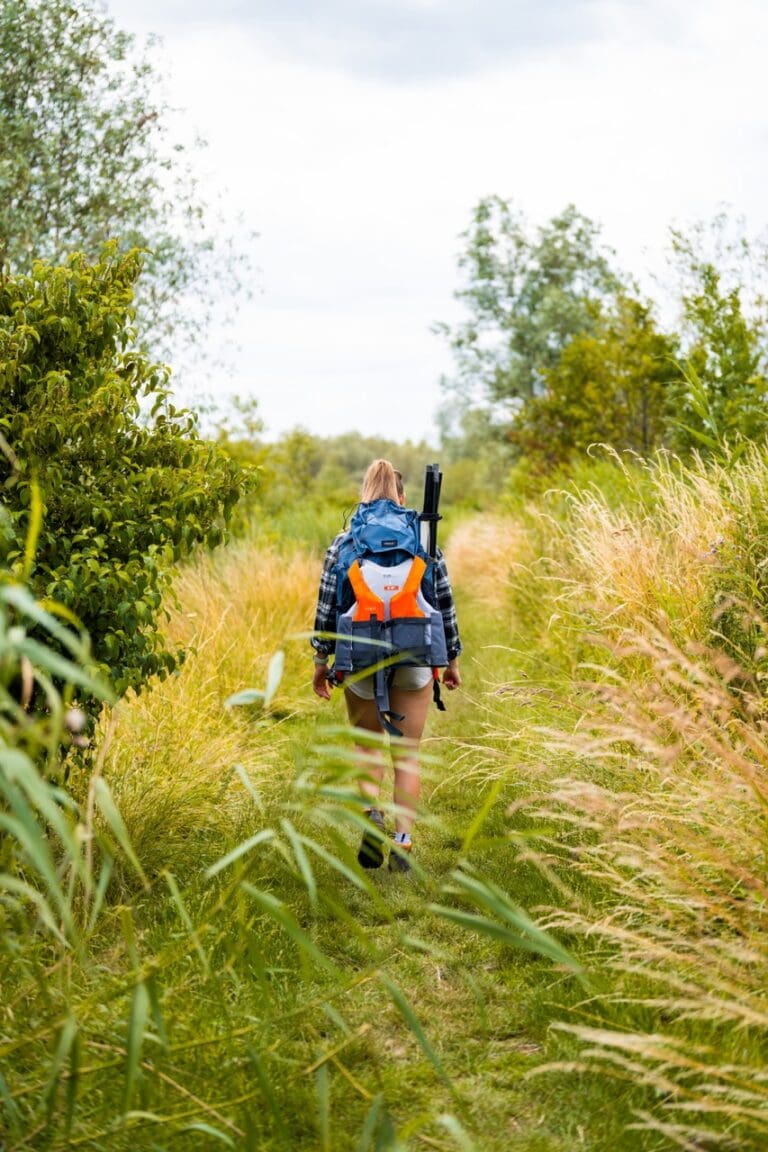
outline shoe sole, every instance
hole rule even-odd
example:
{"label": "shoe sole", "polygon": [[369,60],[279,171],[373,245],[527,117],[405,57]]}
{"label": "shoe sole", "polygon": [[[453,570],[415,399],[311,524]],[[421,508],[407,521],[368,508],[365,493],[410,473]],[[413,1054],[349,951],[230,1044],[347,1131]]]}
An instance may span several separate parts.
{"label": "shoe sole", "polygon": [[[381,867],[384,860],[384,852],[381,837],[367,830],[363,835],[360,847],[357,855],[358,863],[365,869],[373,870]],[[384,825],[382,821],[372,819],[371,823],[384,836]]]}
{"label": "shoe sole", "polygon": [[412,870],[410,861],[407,855],[402,855],[392,850],[389,855],[388,866],[389,872],[404,873],[408,873]]}
{"label": "shoe sole", "polygon": [[380,868],[384,859],[384,855],[379,843],[367,834],[365,834],[358,852],[357,857],[359,864],[364,868],[372,870]]}

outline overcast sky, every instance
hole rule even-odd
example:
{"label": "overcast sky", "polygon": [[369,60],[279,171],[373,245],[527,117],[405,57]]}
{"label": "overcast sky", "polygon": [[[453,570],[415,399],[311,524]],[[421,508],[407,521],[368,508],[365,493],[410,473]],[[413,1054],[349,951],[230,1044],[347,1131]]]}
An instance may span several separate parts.
{"label": "overcast sky", "polygon": [[493,193],[511,199],[538,224],[571,203],[600,223],[623,265],[639,276],[660,270],[668,225],[711,216],[726,202],[757,231],[768,223],[767,0],[328,0],[107,0],[120,28],[162,35],[171,99],[209,142],[200,170],[211,188],[224,188],[227,209],[255,233],[256,294],[239,315],[235,372],[226,378],[200,375],[190,385],[223,398],[233,393],[257,397],[270,437],[298,424],[322,435],[345,431],[436,440],[434,414],[442,399],[438,379],[452,367],[447,351],[430,329],[436,321],[457,318],[459,238],[479,197]]}

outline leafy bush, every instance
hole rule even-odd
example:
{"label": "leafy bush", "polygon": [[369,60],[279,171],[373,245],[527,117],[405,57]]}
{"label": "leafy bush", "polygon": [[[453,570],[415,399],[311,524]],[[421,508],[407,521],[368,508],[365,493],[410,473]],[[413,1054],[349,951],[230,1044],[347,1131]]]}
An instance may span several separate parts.
{"label": "leafy bush", "polygon": [[179,656],[167,651],[156,629],[171,564],[199,543],[218,544],[235,503],[256,474],[238,465],[221,449],[199,438],[194,415],[170,403],[167,369],[153,364],[133,349],[133,292],[142,264],[140,253],[119,254],[112,244],[94,265],[74,254],[62,268],[37,261],[30,276],[6,276],[0,283],[0,390],[3,412],[0,418],[0,481],[6,514],[0,534],[0,557],[17,576],[24,569],[22,541],[31,523],[32,483],[40,483],[42,520],[34,564],[28,574],[31,589],[38,598],[56,600],[73,614],[91,635],[95,658],[120,694],[154,674],[164,675],[176,666]]}

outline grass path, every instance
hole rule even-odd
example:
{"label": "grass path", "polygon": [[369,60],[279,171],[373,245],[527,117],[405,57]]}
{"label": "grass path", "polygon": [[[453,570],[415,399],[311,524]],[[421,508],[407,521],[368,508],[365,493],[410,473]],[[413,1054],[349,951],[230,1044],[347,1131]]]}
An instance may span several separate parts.
{"label": "grass path", "polygon": [[[514,653],[514,629],[497,582],[468,580],[482,524],[454,537],[455,584],[464,644],[463,688],[447,697],[448,712],[430,716],[425,752],[424,816],[417,828],[416,854],[423,873],[405,878],[380,870],[361,888],[339,870],[338,861],[352,869],[359,831],[341,823],[326,790],[344,769],[343,700],[326,707],[312,695],[307,643],[290,640],[311,618],[318,561],[295,549],[238,547],[184,574],[169,631],[192,651],[181,674],[122,707],[105,739],[103,768],[152,887],[144,894],[126,862],[116,870],[114,910],[102,926],[94,959],[68,979],[67,997],[82,1024],[88,1056],[99,1055],[76,1116],[76,1140],[54,1140],[45,1147],[102,1149],[235,1148],[333,1152],[430,1148],[484,1152],[603,1152],[646,1147],[621,1135],[625,1114],[619,1090],[609,1095],[595,1081],[557,1075],[526,1077],[549,1059],[569,1056],[567,1040],[549,1032],[550,1022],[583,995],[570,974],[547,959],[466,930],[434,911],[434,904],[457,904],[449,889],[455,868],[474,869],[525,908],[534,909],[548,893],[538,872],[520,860],[507,809],[535,786],[528,730],[567,704],[525,680],[525,657]],[[120,1066],[135,1010],[124,988],[135,982],[136,948],[140,962],[157,975],[158,1007],[165,1022],[164,1056],[149,1042],[130,1122],[115,1130],[109,1119],[121,1110],[121,1085],[98,1067]],[[283,682],[270,713],[223,708],[228,694],[263,682],[270,656],[281,643],[288,654]],[[211,880],[204,873],[218,858],[269,828],[272,838],[242,852]],[[134,925],[136,944],[125,936],[125,907]],[[310,839],[338,862],[316,854]]]}
{"label": "grass path", "polygon": [[[416,847],[419,876],[362,875],[354,862],[360,827],[342,699],[325,706],[312,695],[307,640],[320,561],[281,533],[232,547],[182,573],[168,635],[191,653],[178,676],[121,705],[101,747],[103,769],[149,882],[145,890],[126,855],[117,853],[107,906],[89,938],[87,953],[61,962],[43,952],[13,963],[14,986],[0,997],[15,1063],[1,1088],[24,1114],[7,1149],[214,1149],[387,1152],[426,1148],[483,1152],[658,1152],[675,1147],[765,1147],[764,631],[721,597],[763,601],[766,522],[764,464],[751,456],[743,467],[704,473],[661,464],[652,475],[628,476],[609,501],[591,486],[504,519],[478,518],[453,525],[448,552],[465,644],[463,687],[429,723]],[[268,710],[226,708],[230,694],[264,684],[277,649],[287,657],[279,691]],[[77,1101],[56,1092],[61,1044],[77,1028],[82,1052]],[[739,652],[757,675],[736,680],[724,651]],[[588,980],[575,977],[557,941],[585,966]],[[83,802],[90,781],[72,778]],[[556,942],[539,931],[557,923]]]}
{"label": "grass path", "polygon": [[[275,524],[262,537],[231,546],[181,571],[166,633],[189,654],[178,674],[117,706],[98,736],[94,769],[72,765],[68,783],[73,803],[26,780],[41,806],[37,820],[16,797],[32,882],[48,893],[48,912],[13,874],[10,898],[0,901],[0,1150],[119,1152],[236,1149],[246,1152],[507,1152],[663,1152],[674,1147],[763,1149],[766,1128],[765,625],[741,606],[765,603],[766,467],[756,452],[731,469],[687,470],[663,463],[606,500],[591,486],[505,518],[478,517],[453,524],[448,552],[465,645],[462,690],[430,716],[424,748],[424,807],[416,835],[417,875],[362,874],[354,859],[362,825],[351,737],[340,696],[326,706],[312,695],[307,641],[321,559]],[[286,659],[279,690],[268,707],[227,707],[232,693],[264,687],[279,650]],[[53,906],[72,927],[62,939]],[[59,802],[69,813],[56,841]]]}
{"label": "grass path", "polygon": [[[467,860],[524,906],[541,895],[540,879],[518,866],[518,854],[506,836],[506,809],[518,798],[509,783],[491,795],[491,785],[479,783],[478,772],[502,746],[507,774],[512,750],[503,726],[519,730],[521,718],[513,683],[521,679],[520,661],[513,649],[514,638],[497,594],[478,600],[466,583],[456,589],[465,650],[462,691],[447,696],[447,713],[430,715],[423,751],[435,761],[424,768],[424,819],[416,830],[416,850],[425,875],[421,880],[377,875],[377,884],[399,925],[406,924],[409,933],[445,954],[443,963],[428,952],[403,952],[391,966],[450,1076],[457,1098],[443,1092],[418,1048],[392,1018],[393,1033],[383,1041],[391,1057],[384,1078],[399,1094],[405,1111],[448,1109],[461,1117],[482,1151],[552,1152],[619,1147],[620,1128],[588,1115],[589,1102],[580,1100],[577,1085],[526,1076],[546,1058],[549,1007],[565,978],[546,959],[506,948],[445,923],[428,910],[455,869]],[[363,901],[354,911],[383,949],[391,927],[377,922]],[[535,705],[535,695],[521,691],[532,723],[547,719]],[[492,802],[482,823],[475,824],[473,846],[466,852],[466,838],[475,817],[487,801]],[[510,704],[508,715],[499,715],[499,688]]]}

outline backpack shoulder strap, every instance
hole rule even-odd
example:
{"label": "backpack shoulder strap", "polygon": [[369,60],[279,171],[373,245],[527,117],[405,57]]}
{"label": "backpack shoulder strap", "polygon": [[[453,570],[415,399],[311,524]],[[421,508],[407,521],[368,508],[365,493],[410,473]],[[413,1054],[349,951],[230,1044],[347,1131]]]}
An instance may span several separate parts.
{"label": "backpack shoulder strap", "polygon": [[350,568],[360,558],[353,536],[350,532],[341,543],[338,552],[335,565],[336,583],[336,599],[338,611],[345,611],[350,605],[351,590],[348,578]]}

